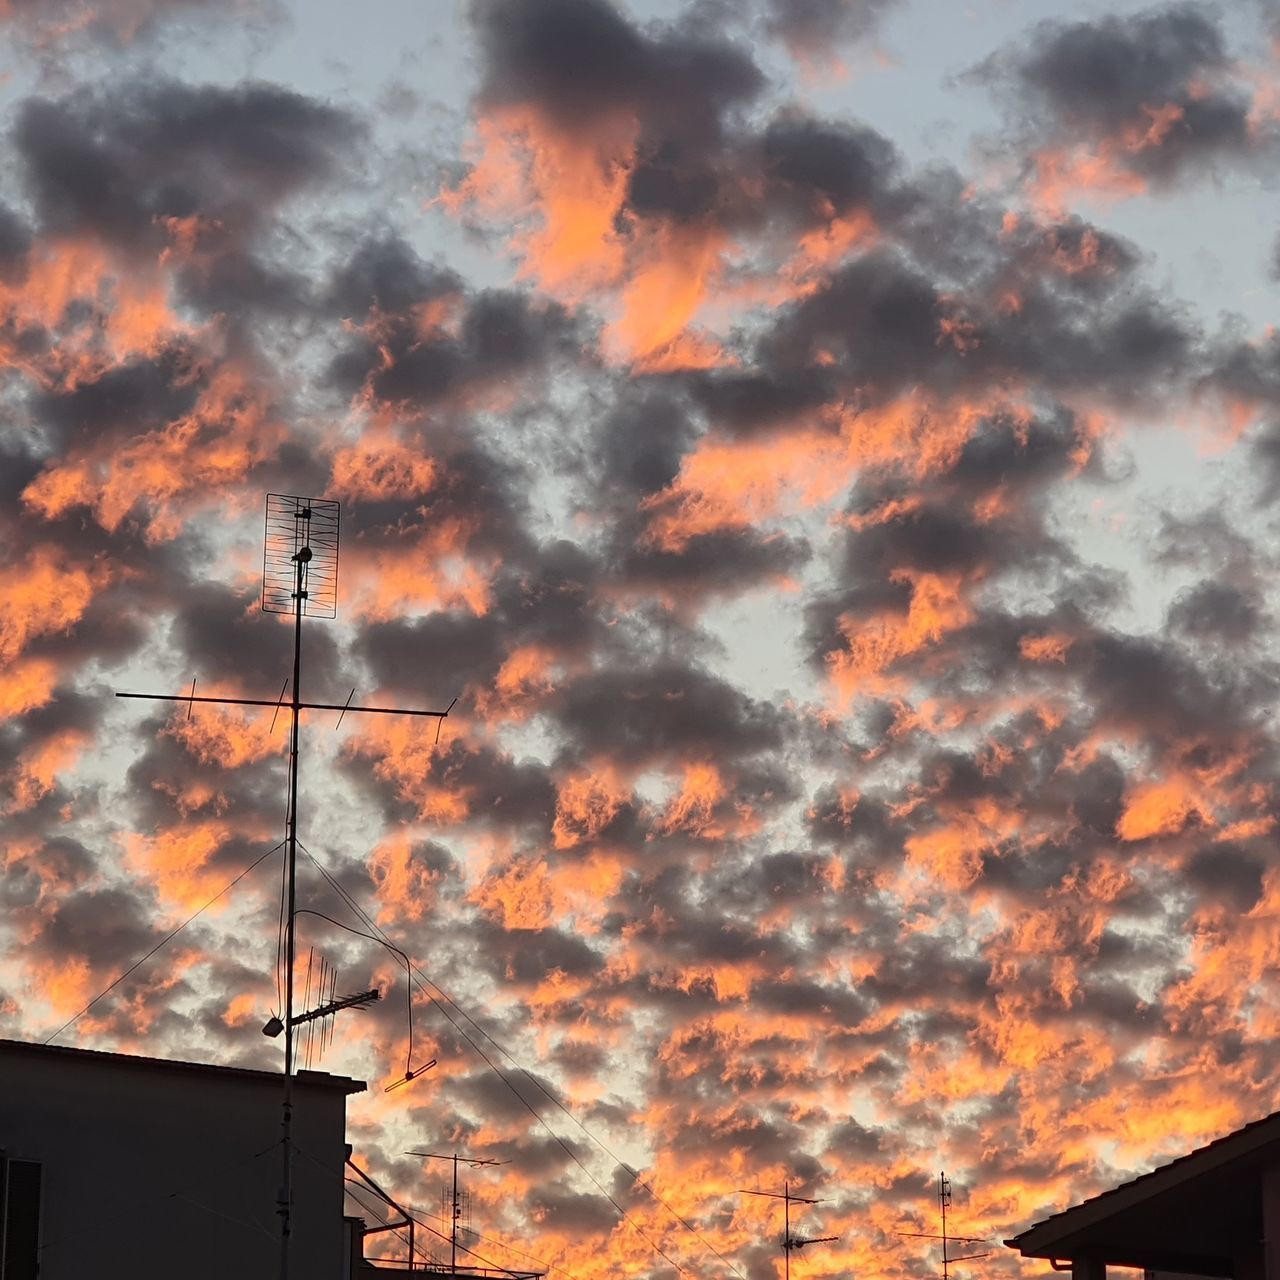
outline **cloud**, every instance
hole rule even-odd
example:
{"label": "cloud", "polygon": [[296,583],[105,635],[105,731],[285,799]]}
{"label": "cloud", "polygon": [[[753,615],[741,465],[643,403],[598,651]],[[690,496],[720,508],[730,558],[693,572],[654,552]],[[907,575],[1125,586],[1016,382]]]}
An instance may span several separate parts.
{"label": "cloud", "polygon": [[1041,23],[1021,44],[989,59],[975,73],[1005,98],[1011,114],[1029,119],[1018,144],[1027,151],[1031,195],[1044,208],[1059,209],[1083,193],[1120,198],[1166,188],[1201,174],[1238,166],[1268,169],[1274,162],[1276,143],[1274,126],[1239,64],[1230,57],[1216,12],[1197,4],[1175,4],[1090,21]]}
{"label": "cloud", "polygon": [[[281,837],[286,733],[272,709],[143,708],[108,697],[117,686],[276,696],[288,672],[288,628],[257,610],[262,490],[331,494],[344,504],[339,618],[304,628],[304,688],[319,698],[453,709],[444,724],[373,716],[304,724],[303,842],[340,889],[302,858],[306,906],[364,931],[343,892],[418,963],[411,1062],[439,1065],[410,1087],[351,1100],[352,1141],[399,1199],[433,1204],[433,1176],[398,1153],[436,1138],[511,1162],[470,1182],[479,1226],[572,1274],[651,1274],[654,1243],[689,1272],[771,1272],[777,1217],[736,1190],[798,1181],[818,1197],[827,1270],[911,1275],[927,1264],[895,1231],[932,1228],[931,1167],[953,1170],[967,1230],[994,1235],[1171,1153],[1167,1114],[1177,1108],[1189,1144],[1274,1106],[1274,682],[1266,501],[1276,474],[1277,343],[1172,292],[1136,205],[1118,229],[1057,207],[1009,209],[973,166],[916,166],[902,131],[867,94],[869,120],[819,115],[809,72],[874,35],[890,4],[699,4],[657,19],[594,0],[468,6],[454,44],[475,92],[434,77],[438,116],[363,112],[356,90],[186,77],[179,57],[148,80],[114,26],[85,27],[103,59],[70,89],[20,81],[0,224],[0,654],[0,805],[5,821],[0,1021],[9,1035],[44,1036]],[[1196,169],[1266,161],[1267,107],[1210,10],[1182,7],[1036,27],[980,73],[1025,124],[1005,140],[1043,187],[1055,147],[1171,204]],[[272,1007],[279,865],[270,858],[81,1023],[82,1042],[278,1066],[258,1027]],[[304,915],[304,941],[387,998],[338,1023],[327,1067],[391,1084],[410,1053],[403,970],[378,944]],[[176,40],[200,6],[136,5],[137,35]],[[404,174],[424,146],[446,184],[406,190]],[[1183,465],[1209,421],[1213,460]]]}
{"label": "cloud", "polygon": [[95,235],[126,248],[159,243],[172,223],[197,217],[215,232],[253,230],[267,211],[298,190],[334,172],[344,150],[358,139],[359,127],[347,113],[274,85],[245,83],[235,87],[193,86],[164,81],[122,84],[103,94],[85,90],[58,100],[27,99],[17,120],[14,137],[35,207],[47,234]]}
{"label": "cloud", "polygon": [[532,10],[509,0],[479,0],[472,12],[486,60],[481,96],[491,104],[536,104],[554,124],[570,132],[594,128],[596,119],[616,113],[630,113],[656,129],[671,130],[678,120],[681,131],[695,137],[716,134],[724,110],[756,95],[763,86],[763,77],[745,51],[725,42],[671,28],[653,36],[640,32],[603,0],[556,0]]}
{"label": "cloud", "polygon": [[[223,7],[206,0],[99,0],[91,5],[82,0],[9,0],[0,17],[17,27],[41,50],[99,44],[115,48],[153,37],[181,20],[222,17]],[[276,15],[273,0],[246,0],[236,5],[240,19],[258,20]]]}

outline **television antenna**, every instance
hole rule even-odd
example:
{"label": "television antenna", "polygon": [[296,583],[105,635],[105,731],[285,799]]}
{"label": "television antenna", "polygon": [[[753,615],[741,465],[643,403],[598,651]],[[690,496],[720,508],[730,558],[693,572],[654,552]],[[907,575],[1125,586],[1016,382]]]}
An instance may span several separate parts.
{"label": "television antenna", "polygon": [[[336,1013],[348,1008],[362,1009],[381,1000],[382,992],[376,988],[343,996],[336,996],[337,971],[322,954],[319,958],[319,972],[315,975],[316,997],[322,1003],[304,1012],[293,1016],[290,1025],[294,1027],[306,1025],[307,1031],[304,1059],[306,1067],[310,1069],[314,1053],[317,1058],[322,1057],[331,1041]],[[277,1037],[286,1029],[283,1020],[274,1014],[263,1027],[263,1034],[272,1038]],[[312,995],[313,971],[315,956],[313,947],[308,956],[304,1003],[309,1003]]]}
{"label": "television antenna", "polygon": [[[269,493],[266,499],[261,607],[264,612],[294,616],[293,666],[289,707],[291,721],[287,821],[287,860],[285,922],[285,1009],[278,1034],[284,1033],[282,1129],[282,1182],[277,1208],[281,1221],[280,1278],[289,1280],[293,1169],[292,1117],[296,1027],[302,1022],[337,1014],[339,1007],[361,1007],[375,998],[354,997],[296,1017],[293,1010],[296,949],[296,890],[299,746],[301,713],[305,710],[339,711],[338,725],[347,712],[427,717],[437,719],[436,739],[457,698],[443,711],[374,706],[353,706],[354,688],[344,704],[304,701],[301,695],[301,645],[303,617],[334,618],[337,612],[340,504],[336,500]],[[276,700],[195,695],[195,679],[188,694],[153,694],[117,691],[116,697],[186,703],[189,720],[194,703],[281,708],[284,689]]]}
{"label": "television antenna", "polygon": [[458,1165],[462,1164],[472,1167],[497,1167],[511,1162],[486,1158],[471,1158],[459,1156],[456,1152],[448,1154],[427,1153],[415,1151],[405,1153],[419,1158],[452,1161],[452,1187],[450,1216],[450,1242],[451,1250],[449,1274],[457,1274],[457,1253],[459,1224],[462,1217],[462,1203],[460,1199],[458,1175]]}
{"label": "television antenna", "polygon": [[955,1235],[948,1232],[948,1211],[952,1205],[952,1184],[944,1171],[938,1174],[938,1195],[942,1229],[940,1234],[898,1231],[894,1234],[904,1237],[942,1241],[943,1280],[950,1280],[950,1266],[954,1263],[990,1256],[988,1251],[957,1256],[949,1254],[948,1246],[952,1244],[979,1245],[989,1243],[980,1238]]}
{"label": "television antenna", "polygon": [[784,1201],[784,1230],[782,1241],[785,1280],[790,1280],[790,1263],[791,1253],[813,1244],[837,1241],[839,1236],[817,1237],[792,1236],[790,1209],[792,1203],[812,1205],[825,1202],[824,1200],[804,1197],[790,1193],[789,1182],[784,1182],[784,1193],[779,1193],[755,1190],[738,1189],[740,1194],[779,1199]]}

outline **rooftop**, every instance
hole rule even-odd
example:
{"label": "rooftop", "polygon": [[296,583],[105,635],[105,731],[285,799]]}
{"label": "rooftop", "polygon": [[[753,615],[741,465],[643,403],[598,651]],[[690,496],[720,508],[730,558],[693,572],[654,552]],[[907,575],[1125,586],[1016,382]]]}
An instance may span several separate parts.
{"label": "rooftop", "polygon": [[[196,1073],[221,1079],[261,1082],[280,1080],[281,1072],[218,1065],[4,1039],[0,1039],[0,1057],[11,1054],[54,1060],[81,1061],[106,1068],[115,1067],[154,1070],[177,1073]],[[347,1095],[365,1091],[366,1083],[349,1077],[302,1069],[295,1074],[295,1083],[300,1086],[340,1090]]]}
{"label": "rooftop", "polygon": [[1066,1260],[1091,1256],[1111,1264],[1212,1276],[1233,1276],[1236,1258],[1256,1247],[1262,1231],[1259,1183],[1264,1170],[1280,1164],[1280,1115],[1278,1111],[1133,1179],[1038,1222],[1005,1242],[1024,1256]]}

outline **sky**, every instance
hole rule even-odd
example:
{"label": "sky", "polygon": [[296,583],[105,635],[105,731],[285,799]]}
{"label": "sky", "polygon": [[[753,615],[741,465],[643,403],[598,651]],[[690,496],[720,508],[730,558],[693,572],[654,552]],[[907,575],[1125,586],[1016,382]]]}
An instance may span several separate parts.
{"label": "sky", "polygon": [[[896,1232],[937,1230],[935,1176],[949,1173],[957,1229],[992,1241],[1280,1106],[1280,873],[1275,860],[1277,495],[1280,491],[1280,345],[1270,311],[1280,267],[1280,12],[1259,0],[1226,5],[889,0],[0,0],[0,814],[0,1036],[246,1066],[278,1067],[281,1047],[258,1032],[277,1011],[287,717],[115,700],[117,690],[279,698],[290,671],[290,622],[259,609],[266,494],[324,495],[343,504],[337,618],[304,627],[303,697],[438,709],[458,699],[447,722],[307,713],[301,733],[299,979],[333,965],[339,992],[380,986],[381,1003],[337,1018],[327,1051],[302,1043],[309,1065],[370,1082],[349,1104],[350,1138],[365,1169],[437,1227],[442,1174],[411,1149],[506,1161],[468,1177],[476,1256],[571,1277],[772,1277],[782,1272],[776,1203],[738,1190],[791,1188],[822,1202],[798,1216],[800,1277],[937,1275],[937,1250]],[[997,1243],[964,1277],[1040,1274]],[[191,922],[81,1015],[121,973]]]}

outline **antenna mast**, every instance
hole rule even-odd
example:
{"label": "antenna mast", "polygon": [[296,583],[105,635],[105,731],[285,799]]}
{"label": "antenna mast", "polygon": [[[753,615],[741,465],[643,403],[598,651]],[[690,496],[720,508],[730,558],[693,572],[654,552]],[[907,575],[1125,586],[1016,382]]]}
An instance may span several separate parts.
{"label": "antenna mast", "polygon": [[942,1280],[950,1280],[950,1267],[953,1263],[989,1256],[989,1251],[958,1256],[950,1254],[948,1246],[952,1244],[984,1244],[988,1242],[979,1238],[951,1235],[948,1231],[948,1211],[952,1205],[952,1184],[944,1171],[938,1174],[938,1197],[941,1220],[941,1234],[913,1232],[896,1232],[898,1236],[942,1241]]}
{"label": "antenna mast", "polygon": [[790,1204],[795,1203],[811,1205],[825,1202],[823,1200],[803,1197],[789,1192],[789,1182],[784,1182],[784,1192],[780,1194],[755,1190],[739,1190],[739,1194],[758,1196],[784,1200],[784,1233],[782,1239],[782,1246],[784,1254],[784,1272],[785,1280],[790,1280],[790,1258],[792,1251],[801,1249],[812,1244],[830,1242],[838,1240],[839,1236],[821,1237],[801,1237],[791,1235]]}
{"label": "antenna mast", "polygon": [[405,1153],[421,1158],[452,1161],[452,1186],[450,1218],[450,1240],[451,1250],[449,1274],[457,1275],[458,1228],[462,1213],[459,1194],[458,1167],[460,1163],[472,1167],[492,1167],[506,1164],[510,1161],[482,1158],[473,1158],[461,1157],[455,1152],[448,1155],[414,1151]]}
{"label": "antenna mast", "polygon": [[[442,711],[351,705],[350,695],[345,704],[304,702],[301,695],[301,645],[303,616],[336,617],[340,504],[335,500],[269,493],[266,500],[262,605],[263,612],[294,615],[294,635],[290,709],[291,715],[286,834],[285,953],[284,1050],[282,1124],[282,1180],[276,1208],[281,1220],[280,1278],[289,1279],[293,1168],[292,1126],[295,1029],[300,1022],[338,1012],[333,1004],[300,1020],[293,1013],[297,902],[296,885],[298,808],[298,770],[301,711],[311,709],[340,711],[339,721],[348,712],[435,717],[438,731],[454,704]],[[187,703],[189,719],[194,703],[280,708],[280,700],[195,695],[195,680],[189,693],[176,695],[117,692],[116,697]],[[377,997],[368,991],[338,1007],[356,1007]]]}

